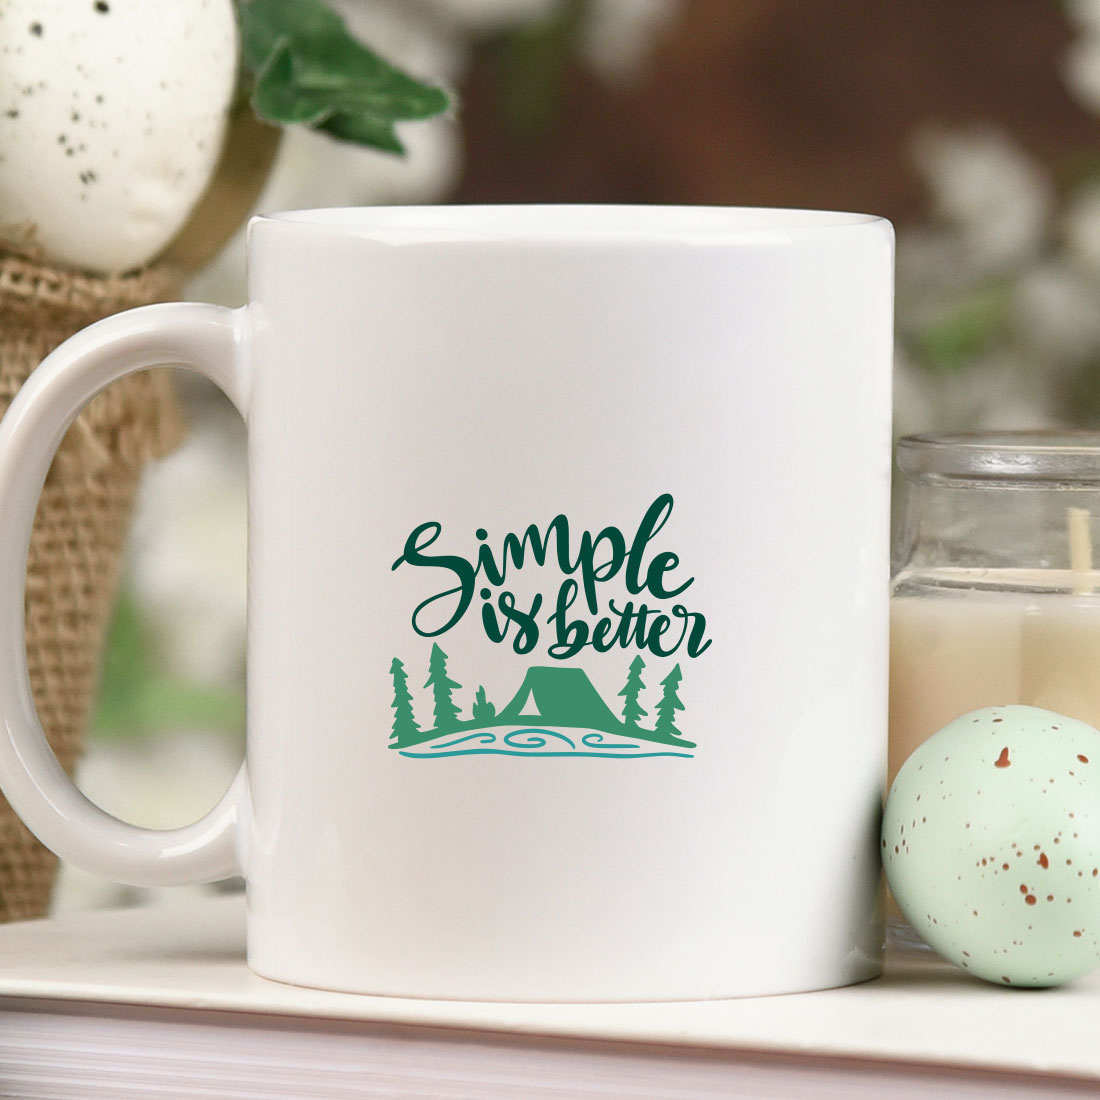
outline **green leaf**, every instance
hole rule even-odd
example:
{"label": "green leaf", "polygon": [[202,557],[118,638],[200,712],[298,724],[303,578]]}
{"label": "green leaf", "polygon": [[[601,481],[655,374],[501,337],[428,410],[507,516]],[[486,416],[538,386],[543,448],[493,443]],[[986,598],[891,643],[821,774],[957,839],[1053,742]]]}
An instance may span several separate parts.
{"label": "green leaf", "polygon": [[932,373],[944,375],[962,371],[988,349],[1001,331],[1010,311],[1011,301],[1011,285],[1000,281],[975,288],[963,296],[946,312],[920,329],[903,333],[905,346],[918,362]]}
{"label": "green leaf", "polygon": [[157,668],[144,624],[131,598],[124,594],[118,602],[108,636],[97,707],[91,726],[93,736],[100,740],[120,740],[185,726],[205,726],[232,731],[243,729],[245,706],[243,691],[197,685],[166,674]]}
{"label": "green leaf", "polygon": [[543,139],[551,130],[563,106],[567,77],[587,15],[587,0],[567,0],[540,19],[504,32],[497,41],[497,73],[502,121],[513,136],[533,141]]}
{"label": "green leaf", "polygon": [[431,119],[450,108],[450,97],[440,88],[422,82],[394,67],[351,36],[341,17],[318,0],[240,0],[239,10],[242,40],[242,64],[253,81],[251,104],[262,120],[279,125],[303,125],[329,133],[332,137],[395,153],[405,152],[394,125],[399,121]]}
{"label": "green leaf", "polygon": [[254,72],[261,70],[281,39],[298,37],[307,40],[346,33],[344,23],[340,16],[326,5],[316,0],[241,0],[239,11],[242,40],[242,61],[246,68]]}

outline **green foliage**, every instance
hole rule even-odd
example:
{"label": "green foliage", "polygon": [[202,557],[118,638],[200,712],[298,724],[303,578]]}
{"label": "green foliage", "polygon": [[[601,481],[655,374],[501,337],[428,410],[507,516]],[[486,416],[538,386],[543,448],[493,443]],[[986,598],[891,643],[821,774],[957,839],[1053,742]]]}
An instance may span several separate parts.
{"label": "green foliage", "polygon": [[1011,306],[1011,285],[1001,280],[979,286],[960,296],[950,309],[928,324],[902,332],[901,337],[906,349],[921,366],[936,374],[951,374],[966,368],[992,345],[1008,317]]}
{"label": "green foliage", "polygon": [[245,703],[243,690],[222,689],[202,687],[165,673],[158,668],[146,629],[132,600],[124,594],[117,605],[107,640],[99,697],[91,728],[93,736],[102,740],[118,740],[185,726],[204,726],[240,732],[244,728]]}
{"label": "green foliage", "polygon": [[496,717],[496,706],[487,699],[484,686],[479,686],[472,709],[472,718],[478,722],[490,722]]}
{"label": "green foliage", "polygon": [[238,0],[244,76],[250,83],[251,105],[260,119],[278,125],[302,124],[340,139],[401,155],[405,150],[395,130],[396,121],[429,119],[448,110],[451,98],[442,89],[419,81],[391,65],[349,34],[343,19],[320,0]]}
{"label": "green foliage", "polygon": [[526,23],[504,32],[496,42],[497,81],[502,122],[514,136],[534,140],[540,139],[550,130],[560,111],[565,83],[585,16],[586,0],[566,0],[541,19]]}
{"label": "green foliage", "polygon": [[1061,394],[1060,409],[1061,415],[1066,423],[1077,427],[1095,430],[1097,424],[1100,420],[1100,360],[1094,358],[1081,365],[1075,375],[1068,379]]}

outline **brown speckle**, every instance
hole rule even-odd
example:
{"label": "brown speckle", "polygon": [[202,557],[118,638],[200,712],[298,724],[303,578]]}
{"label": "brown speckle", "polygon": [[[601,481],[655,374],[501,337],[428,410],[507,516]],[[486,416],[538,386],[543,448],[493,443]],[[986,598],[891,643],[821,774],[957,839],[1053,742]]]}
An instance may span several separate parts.
{"label": "brown speckle", "polygon": [[1047,869],[1049,866],[1049,862],[1048,858],[1045,853],[1041,852],[1037,861],[1037,864],[1044,869]]}
{"label": "brown speckle", "polygon": [[1034,905],[1037,903],[1037,899],[1034,895],[1030,893],[1026,895],[1025,900],[1026,904],[1030,905]]}
{"label": "brown speckle", "polygon": [[1072,933],[1075,938],[1079,938],[1082,936],[1082,932],[1080,930],[1076,930]]}
{"label": "brown speckle", "polygon": [[34,22],[29,25],[29,30],[31,34],[37,37],[42,37],[44,29],[41,22]]}
{"label": "brown speckle", "polygon": [[1078,754],[1077,759],[1082,763],[1089,763],[1088,757],[1082,754]]}

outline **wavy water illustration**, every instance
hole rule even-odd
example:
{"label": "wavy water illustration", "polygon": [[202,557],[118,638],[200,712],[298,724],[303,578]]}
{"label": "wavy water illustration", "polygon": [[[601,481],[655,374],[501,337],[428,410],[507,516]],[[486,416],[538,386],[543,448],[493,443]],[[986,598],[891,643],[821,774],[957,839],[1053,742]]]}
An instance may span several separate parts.
{"label": "wavy water illustration", "polygon": [[621,759],[636,759],[654,757],[671,757],[692,758],[693,752],[651,749],[649,744],[642,745],[636,741],[614,741],[616,735],[590,730],[582,736],[580,745],[561,731],[535,727],[525,727],[500,734],[484,730],[399,751],[402,756],[420,759],[450,757],[464,755],[498,755],[552,757],[582,756]]}
{"label": "wavy water illustration", "polygon": [[637,743],[630,742],[620,743],[605,743],[605,734],[598,732],[593,732],[586,735],[582,738],[582,743],[586,746],[592,748],[599,748],[615,750],[625,750],[636,749],[640,747]]}
{"label": "wavy water illustration", "polygon": [[471,741],[478,741],[484,744],[491,744],[495,742],[496,738],[495,734],[486,731],[484,732],[470,734],[452,741],[442,742],[436,742],[428,747],[435,749],[441,749],[450,748]]}
{"label": "wavy water illustration", "polygon": [[[525,729],[514,730],[504,736],[503,743],[512,748],[534,750],[544,748],[547,744],[547,737],[556,738],[568,744],[571,749],[576,749],[576,743],[564,734],[556,731],[538,728],[523,728]],[[526,738],[526,740],[519,740],[519,738]]]}

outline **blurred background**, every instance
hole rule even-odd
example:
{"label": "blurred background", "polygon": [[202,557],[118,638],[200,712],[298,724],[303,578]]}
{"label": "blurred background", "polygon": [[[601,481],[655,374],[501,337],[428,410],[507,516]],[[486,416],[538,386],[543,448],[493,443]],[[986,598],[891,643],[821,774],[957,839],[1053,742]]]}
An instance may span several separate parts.
{"label": "blurred background", "polygon": [[[799,0],[394,0],[342,0],[336,5],[362,40],[411,72],[454,89],[459,107],[449,118],[402,126],[405,159],[343,145],[315,132],[286,132],[256,209],[381,203],[542,201],[735,204],[859,210],[888,216],[899,230],[895,431],[1074,424],[1095,427],[1100,416],[1100,0]],[[94,725],[78,779],[102,806],[136,823],[167,828],[193,820],[221,794],[240,761],[244,732],[245,468],[242,425],[219,394],[181,375],[191,434],[180,449],[151,468],[143,482]],[[244,299],[243,245],[239,235],[189,286],[189,296],[236,306]],[[156,893],[115,886],[64,867],[54,903],[59,909],[157,899]]]}

